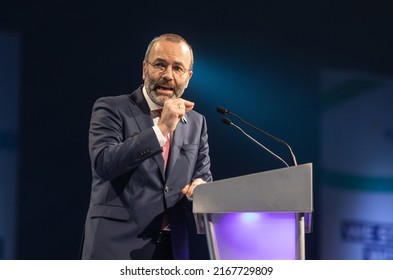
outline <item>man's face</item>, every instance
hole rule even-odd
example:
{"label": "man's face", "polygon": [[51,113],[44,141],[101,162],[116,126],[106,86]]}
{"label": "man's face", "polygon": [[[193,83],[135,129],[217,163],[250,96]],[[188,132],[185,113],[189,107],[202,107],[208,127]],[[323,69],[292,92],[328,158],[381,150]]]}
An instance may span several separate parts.
{"label": "man's face", "polygon": [[[184,91],[187,87],[190,79],[192,75],[192,71],[188,71],[191,67],[191,55],[189,47],[184,42],[171,42],[164,39],[160,39],[153,45],[147,58],[143,63],[143,78],[147,93],[154,103],[162,106],[167,99],[181,97]],[[166,69],[163,72],[156,69],[152,65],[158,65]],[[179,75],[176,73],[180,69],[186,70],[183,75]]]}

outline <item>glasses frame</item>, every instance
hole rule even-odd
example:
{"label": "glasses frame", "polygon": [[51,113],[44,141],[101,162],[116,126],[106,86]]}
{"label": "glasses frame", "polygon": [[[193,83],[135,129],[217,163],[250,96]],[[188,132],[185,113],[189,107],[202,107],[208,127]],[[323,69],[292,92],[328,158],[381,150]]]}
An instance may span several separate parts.
{"label": "glasses frame", "polygon": [[[166,65],[165,69],[159,69],[161,68],[157,65],[152,63],[147,60],[145,60],[143,61],[150,65],[151,65],[156,72],[156,73],[161,75],[161,74],[165,73],[170,65],[165,62],[161,62],[164,64],[166,64]],[[174,76],[179,77],[179,78],[184,76],[185,73],[192,71],[192,69],[184,69],[184,72],[181,74],[179,74],[173,70],[173,66],[171,66],[172,68],[172,72]]]}

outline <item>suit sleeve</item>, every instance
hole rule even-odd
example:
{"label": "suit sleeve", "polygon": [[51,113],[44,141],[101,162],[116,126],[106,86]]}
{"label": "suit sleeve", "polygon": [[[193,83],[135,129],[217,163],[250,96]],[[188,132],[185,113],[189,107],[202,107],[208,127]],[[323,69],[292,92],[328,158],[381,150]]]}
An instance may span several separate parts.
{"label": "suit sleeve", "polygon": [[[89,133],[89,149],[92,166],[97,175],[103,180],[111,180],[135,168],[145,160],[159,153],[162,151],[152,126],[144,131],[139,131],[135,122],[135,133],[130,138],[124,139],[124,126],[129,124],[124,124],[127,120],[119,111],[118,107],[114,105],[110,98],[101,98],[96,101],[93,107]],[[128,119],[129,122],[134,122],[132,119]]]}
{"label": "suit sleeve", "polygon": [[210,169],[210,162],[209,151],[208,138],[206,120],[203,116],[202,121],[202,123],[201,136],[199,144],[198,158],[195,167],[192,180],[199,178],[203,179],[206,182],[210,182],[213,180],[212,175]]}

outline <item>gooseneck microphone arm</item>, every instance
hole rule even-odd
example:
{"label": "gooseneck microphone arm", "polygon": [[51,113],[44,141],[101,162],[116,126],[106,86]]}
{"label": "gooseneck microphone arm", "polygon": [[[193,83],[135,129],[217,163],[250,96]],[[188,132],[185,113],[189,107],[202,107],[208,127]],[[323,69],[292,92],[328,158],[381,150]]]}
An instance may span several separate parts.
{"label": "gooseneck microphone arm", "polygon": [[285,145],[289,151],[291,158],[293,166],[297,166],[297,163],[296,158],[294,154],[290,145],[283,140],[259,128],[251,124],[243,119],[239,116],[227,110],[226,108],[220,106],[216,108],[217,112],[218,112],[224,115],[228,114],[229,115],[233,116],[238,119],[242,122],[256,130],[264,134],[278,142],[279,142]]}
{"label": "gooseneck microphone arm", "polygon": [[228,125],[234,126],[236,128],[240,131],[248,138],[266,151],[268,152],[272,155],[277,159],[283,163],[286,167],[289,167],[288,163],[284,161],[284,160],[269,149],[259,142],[252,137],[248,134],[241,128],[235,124],[229,119],[225,117],[223,117],[222,120],[222,122]]}

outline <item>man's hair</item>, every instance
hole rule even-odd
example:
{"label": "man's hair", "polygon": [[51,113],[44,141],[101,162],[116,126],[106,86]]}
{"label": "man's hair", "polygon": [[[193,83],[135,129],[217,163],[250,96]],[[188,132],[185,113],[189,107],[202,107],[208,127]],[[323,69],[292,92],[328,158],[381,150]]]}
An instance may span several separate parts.
{"label": "man's hair", "polygon": [[168,33],[156,37],[150,42],[147,48],[145,55],[144,60],[147,60],[147,58],[153,46],[158,40],[163,39],[167,41],[178,43],[182,42],[186,44],[189,48],[191,57],[191,65],[190,70],[194,69],[193,68],[194,60],[193,55],[193,51],[190,44],[182,37],[178,35],[170,33]]}

